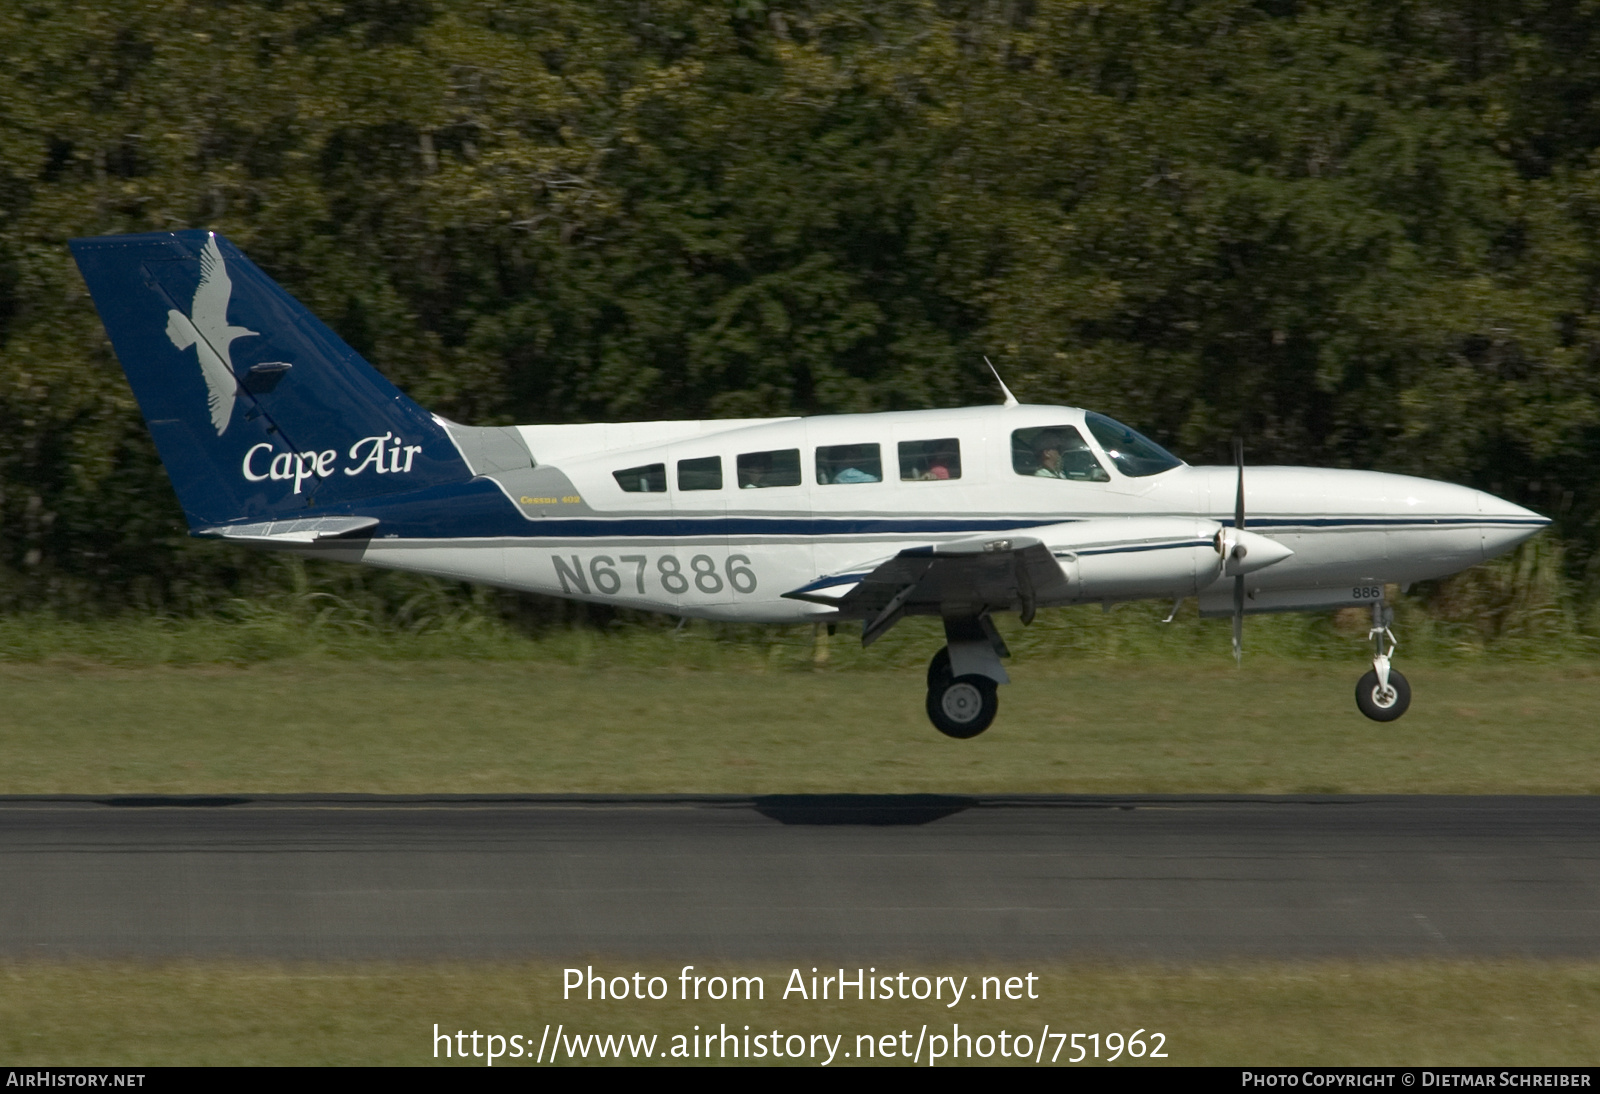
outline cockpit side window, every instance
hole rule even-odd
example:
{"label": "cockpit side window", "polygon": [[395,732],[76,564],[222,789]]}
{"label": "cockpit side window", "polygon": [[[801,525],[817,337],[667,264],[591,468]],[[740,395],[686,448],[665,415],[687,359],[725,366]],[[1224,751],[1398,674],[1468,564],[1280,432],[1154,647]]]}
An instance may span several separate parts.
{"label": "cockpit side window", "polygon": [[1016,473],[1022,476],[1094,482],[1108,482],[1109,477],[1077,429],[1069,424],[1016,430],[1012,435],[1013,466]]}
{"label": "cockpit side window", "polygon": [[875,483],[883,481],[880,445],[874,443],[827,446],[819,446],[816,450],[816,480],[819,485]]}
{"label": "cockpit side window", "polygon": [[801,485],[800,452],[798,448],[739,454],[736,460],[738,484],[741,489],[751,489]]}
{"label": "cockpit side window", "polygon": [[1115,464],[1121,473],[1130,477],[1143,477],[1158,474],[1182,465],[1182,461],[1154,442],[1132,429],[1106,416],[1088,411],[1085,416],[1089,430]]}
{"label": "cockpit side window", "polygon": [[615,471],[614,476],[619,486],[626,492],[665,492],[667,488],[666,468],[663,462]]}

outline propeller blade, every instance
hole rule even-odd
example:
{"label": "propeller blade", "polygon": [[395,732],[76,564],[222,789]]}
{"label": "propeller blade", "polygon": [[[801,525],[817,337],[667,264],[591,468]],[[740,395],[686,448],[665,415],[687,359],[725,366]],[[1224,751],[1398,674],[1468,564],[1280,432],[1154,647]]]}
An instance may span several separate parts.
{"label": "propeller blade", "polygon": [[1234,605],[1232,638],[1233,642],[1233,653],[1237,664],[1242,664],[1242,634],[1244,611],[1245,589],[1245,579],[1242,574],[1234,578]]}
{"label": "propeller blade", "polygon": [[1244,457],[1242,437],[1234,437],[1234,444],[1237,473],[1237,486],[1234,525],[1236,530],[1241,531],[1245,529]]}
{"label": "propeller blade", "polygon": [[[1234,580],[1232,644],[1236,665],[1242,665],[1242,643],[1245,591],[1245,577],[1241,572]],[[1242,436],[1235,436],[1234,448],[1237,471],[1237,484],[1234,526],[1236,534],[1243,531],[1245,527],[1244,461]],[[1242,548],[1235,547],[1236,552]]]}

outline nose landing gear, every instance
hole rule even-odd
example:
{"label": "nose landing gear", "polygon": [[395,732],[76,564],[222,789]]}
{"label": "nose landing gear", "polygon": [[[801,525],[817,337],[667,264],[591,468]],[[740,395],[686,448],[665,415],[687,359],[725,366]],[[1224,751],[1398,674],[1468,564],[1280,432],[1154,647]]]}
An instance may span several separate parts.
{"label": "nose landing gear", "polygon": [[1391,668],[1390,660],[1398,644],[1392,633],[1393,609],[1379,602],[1373,605],[1373,624],[1369,631],[1369,639],[1374,643],[1373,668],[1362,676],[1356,687],[1356,703],[1362,714],[1375,721],[1386,722],[1396,720],[1407,711],[1411,698],[1409,683],[1401,673]]}

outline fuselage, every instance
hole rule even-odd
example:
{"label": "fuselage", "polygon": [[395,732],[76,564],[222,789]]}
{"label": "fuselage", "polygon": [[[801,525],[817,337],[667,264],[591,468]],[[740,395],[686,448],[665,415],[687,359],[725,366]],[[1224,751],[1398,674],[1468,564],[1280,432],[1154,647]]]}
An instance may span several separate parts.
{"label": "fuselage", "polygon": [[[398,521],[363,545],[335,548],[340,557],[528,591],[702,618],[754,622],[801,622],[830,618],[834,608],[782,594],[849,577],[904,549],[987,535],[1063,529],[1089,521],[1153,518],[1192,522],[1198,545],[1218,526],[1231,528],[1239,473],[1233,467],[1202,467],[1138,458],[1108,442],[1110,421],[1071,407],[991,406],[959,409],[758,420],[515,427],[535,466],[520,468],[457,442],[480,478],[493,482],[517,515],[464,534],[440,520],[437,534],[417,534]],[[1245,471],[1246,527],[1293,552],[1247,577],[1250,611],[1297,610],[1373,602],[1385,587],[1449,575],[1510,549],[1549,523],[1536,513],[1465,486],[1379,472],[1291,467],[1248,467]],[[1196,549],[1191,579],[1082,588],[1055,603],[1193,594],[1207,612],[1225,611],[1234,581],[1205,568],[1206,551]],[[1066,546],[1055,552],[1065,568],[1076,558]]]}
{"label": "fuselage", "polygon": [[1373,668],[1357,684],[1357,705],[1368,718],[1392,722],[1410,705],[1409,683],[1393,667],[1386,588],[1451,574],[1509,549],[1549,523],[1537,514],[1466,487],[1373,472],[1282,467],[1190,467],[1129,427],[1088,410],[1016,404],[951,410],[773,419],[510,427],[466,427],[432,415],[389,382],[223,237],[201,230],[76,239],[70,243],[194,536],[684,616],[747,622],[861,621],[860,641],[867,646],[909,614],[941,617],[945,641],[928,664],[926,712],[939,732],[963,740],[986,731],[998,709],[997,687],[1009,681],[994,613],[1016,611],[1025,624],[1044,606],[1195,596],[1202,614],[1232,615],[1238,656],[1244,613],[1372,605]]}

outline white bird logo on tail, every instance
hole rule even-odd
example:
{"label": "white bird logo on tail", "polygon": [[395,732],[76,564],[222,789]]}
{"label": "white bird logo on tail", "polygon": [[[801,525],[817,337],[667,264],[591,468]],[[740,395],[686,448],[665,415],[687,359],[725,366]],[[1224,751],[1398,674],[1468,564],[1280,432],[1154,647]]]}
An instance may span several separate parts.
{"label": "white bird logo on tail", "polygon": [[192,316],[187,317],[175,309],[169,309],[166,334],[179,351],[194,345],[208,390],[208,403],[212,422],[219,436],[225,432],[230,420],[236,396],[237,382],[232,368],[229,346],[234,339],[260,333],[228,324],[227,311],[231,298],[232,285],[213,232],[200,256],[201,278],[192,301]]}

